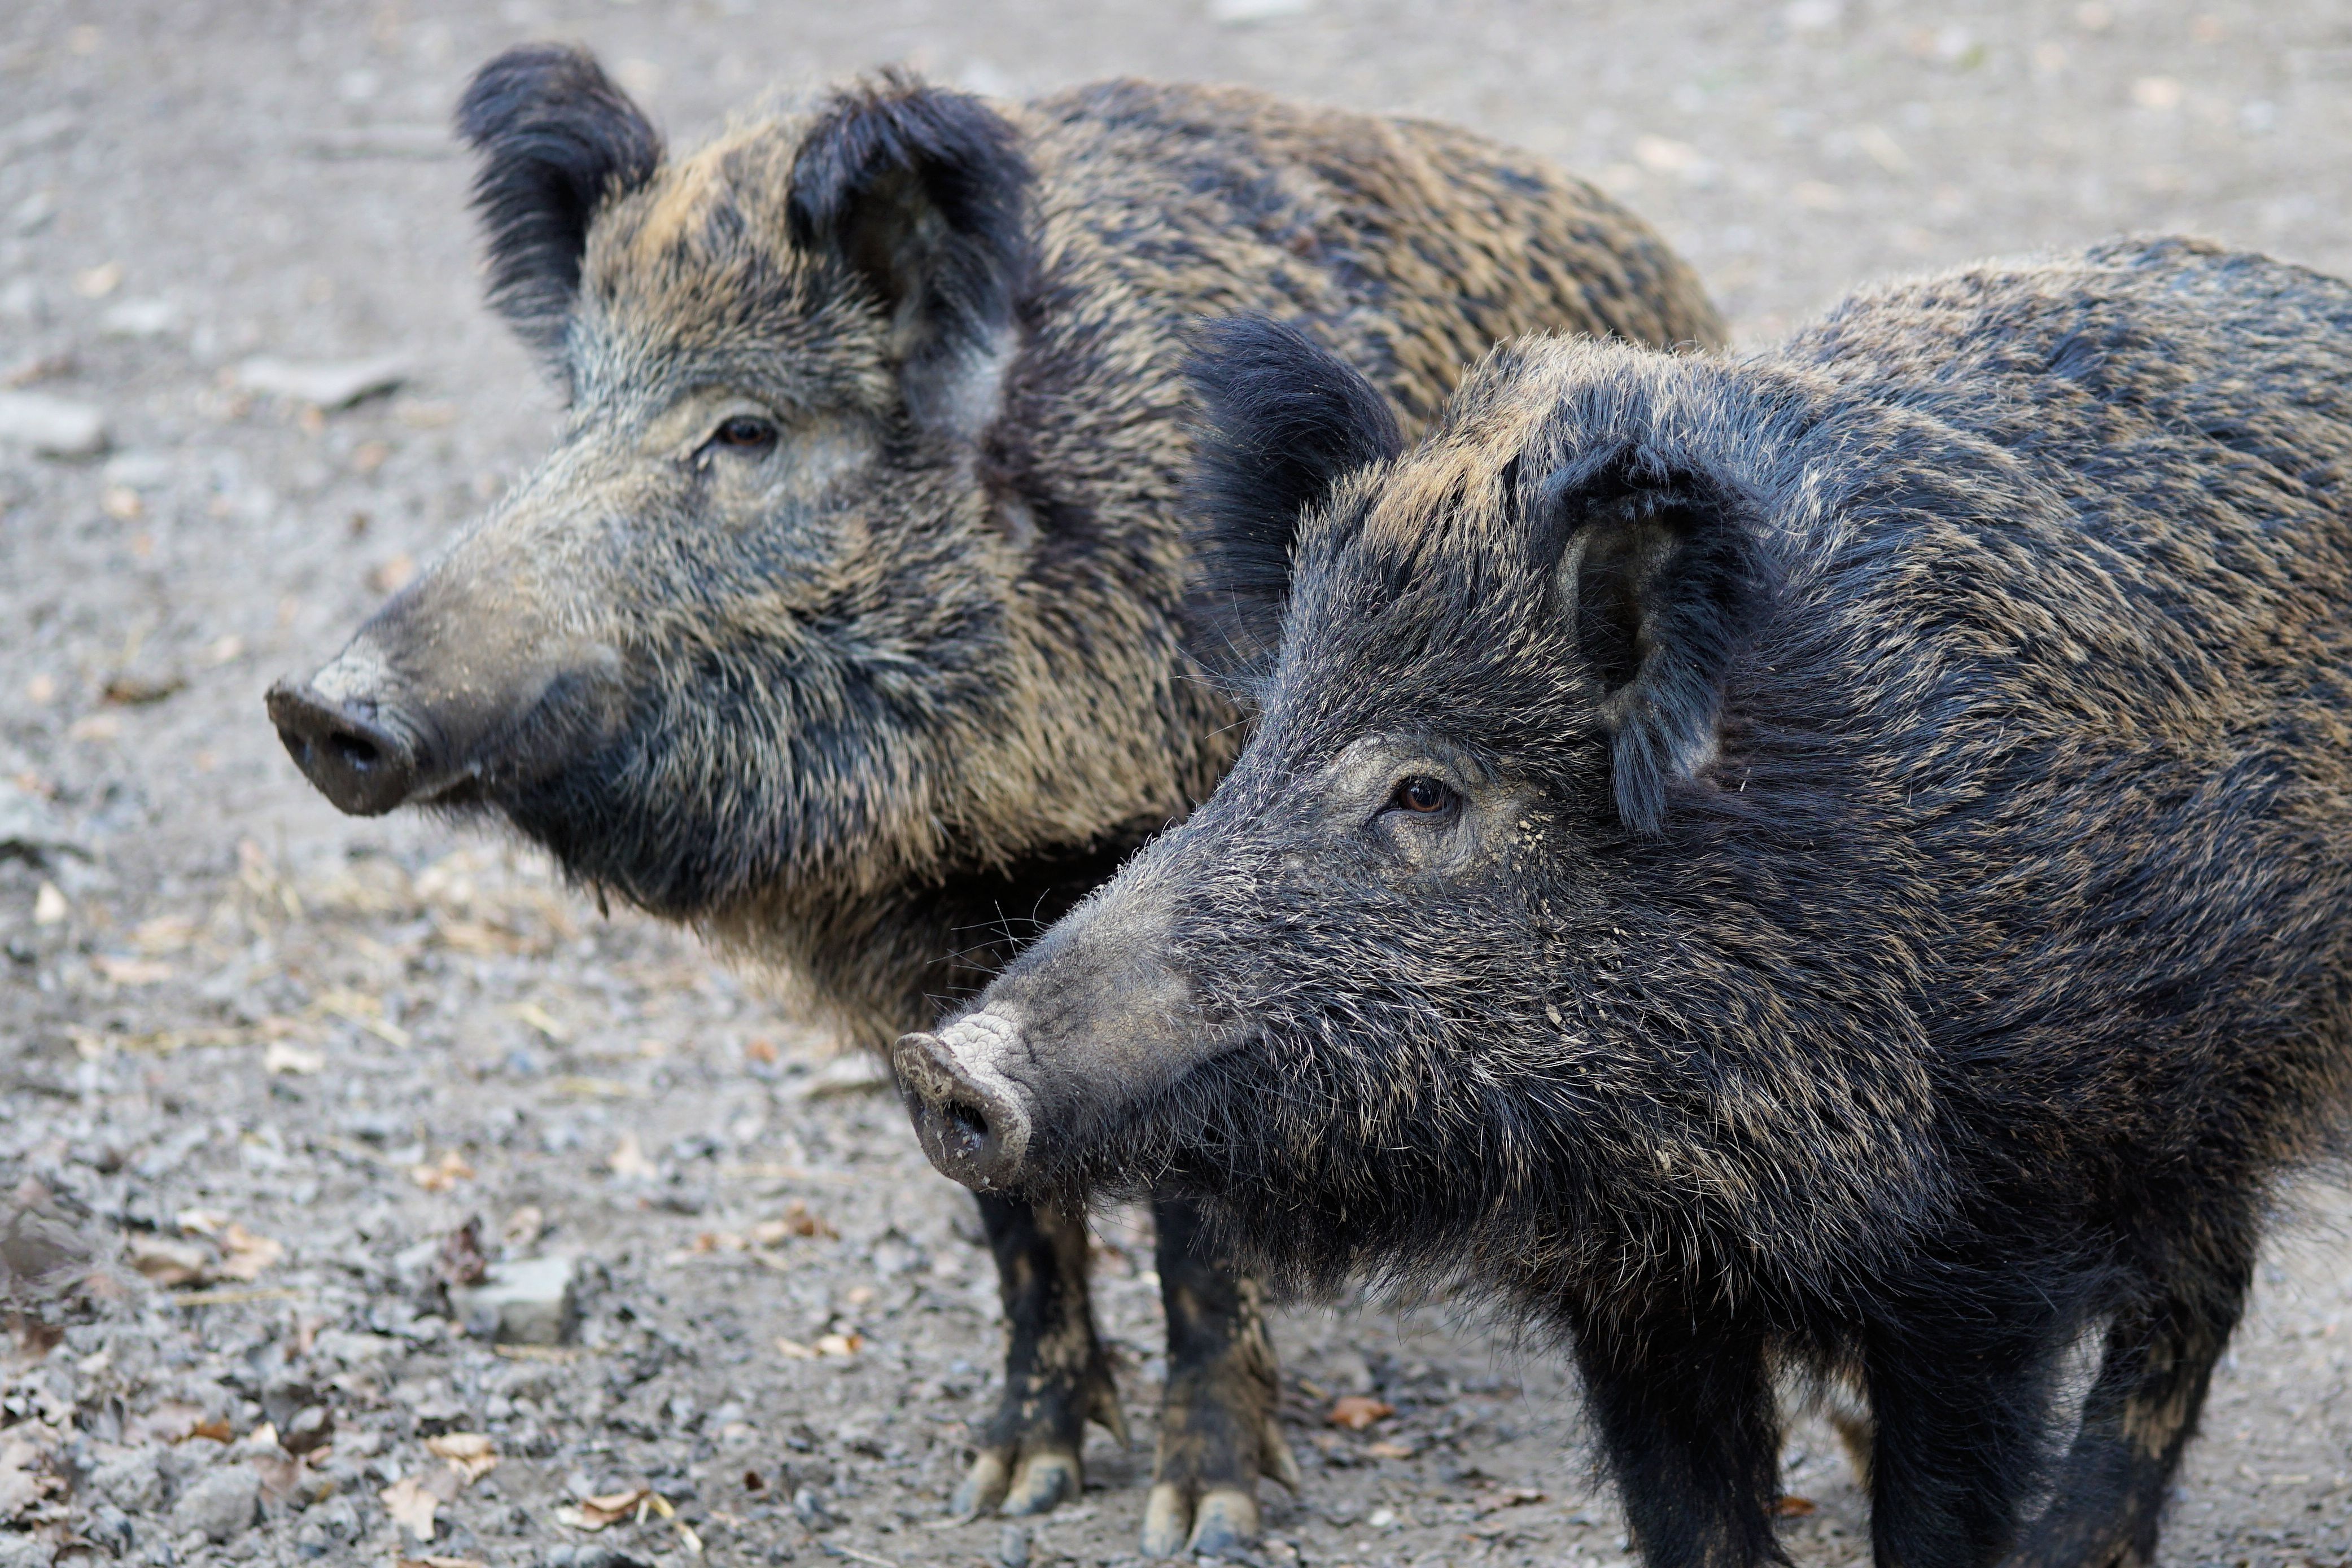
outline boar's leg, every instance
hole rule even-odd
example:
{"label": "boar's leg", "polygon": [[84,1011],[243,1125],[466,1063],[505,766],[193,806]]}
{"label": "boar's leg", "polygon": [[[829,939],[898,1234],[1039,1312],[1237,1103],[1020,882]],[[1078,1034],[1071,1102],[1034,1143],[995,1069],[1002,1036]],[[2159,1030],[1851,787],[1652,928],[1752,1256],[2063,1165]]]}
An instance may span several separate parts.
{"label": "boar's leg", "polygon": [[1169,1335],[1168,1371],[1154,1475],[1140,1545],[1147,1555],[1218,1554],[1255,1539],[1258,1528],[1255,1480],[1263,1473],[1296,1490],[1298,1472],[1277,1427],[1277,1368],[1260,1308],[1260,1289],[1211,1245],[1199,1209],[1184,1199],[1156,1200],[1157,1257]]}
{"label": "boar's leg", "polygon": [[2100,1373],[2085,1402],[2081,1427],[2064,1463],[2052,1505],[2032,1528],[2015,1560],[2017,1568],[2137,1568],[2155,1562],[2161,1508],[2207,1392],[2210,1374],[2238,1320],[2252,1272],[2251,1226],[2244,1254],[2207,1270],[2201,1280],[2185,1267],[2162,1296],[2121,1312],[2106,1333]]}
{"label": "boar's leg", "polygon": [[2000,1561],[2015,1542],[2021,1495],[2033,1478],[2053,1396],[2054,1347],[2063,1340],[2047,1312],[1988,1305],[1993,1291],[1975,1300],[1964,1281],[1952,1288],[1947,1301],[1904,1312],[1899,1322],[1874,1325],[1864,1335],[1862,1359],[1875,1426],[1869,1471],[1875,1561],[1909,1568],[1975,1568]]}
{"label": "boar's leg", "polygon": [[1761,1335],[1691,1312],[1635,1322],[1576,1322],[1576,1356],[1607,1466],[1620,1490],[1633,1540],[1647,1568],[1741,1568],[1781,1561],[1774,1538],[1772,1509],[1778,1491],[1779,1414]]}
{"label": "boar's leg", "polygon": [[980,1194],[977,1203],[997,1266],[1009,1336],[1004,1387],[999,1408],[983,1432],[980,1450],[950,1503],[956,1513],[971,1515],[1000,1507],[1007,1514],[1040,1513],[1078,1495],[1082,1485],[1081,1452],[1086,1421],[1099,1420],[1124,1443],[1127,1434],[1108,1358],[1097,1335],[1091,1315],[1087,1281],[1088,1232],[1085,1219],[1002,1197]]}

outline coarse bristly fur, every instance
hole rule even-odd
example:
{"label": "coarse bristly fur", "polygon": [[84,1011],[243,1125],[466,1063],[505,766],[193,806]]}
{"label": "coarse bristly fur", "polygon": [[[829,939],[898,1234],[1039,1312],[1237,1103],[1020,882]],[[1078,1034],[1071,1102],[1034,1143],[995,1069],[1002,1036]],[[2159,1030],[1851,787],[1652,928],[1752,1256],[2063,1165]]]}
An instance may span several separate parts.
{"label": "coarse bristly fur", "polygon": [[[2294,266],[2160,239],[1964,270],[1863,291],[1780,347],[1736,361],[1540,338],[1498,349],[1409,455],[1341,478],[1307,508],[1257,733],[1216,796],[1008,967],[964,1022],[903,1043],[993,1141],[926,1139],[944,1168],[1035,1191],[1156,1182],[1206,1195],[1249,1260],[1307,1287],[1372,1272],[1473,1279],[1565,1334],[1646,1562],[1726,1564],[1774,1560],[1775,1364],[1856,1378],[1874,1409],[1873,1532],[1882,1563],[2149,1563],[2165,1496],[2247,1289],[2263,1214],[2281,1177],[2336,1146],[2352,1065],[2352,288]],[[2053,1432],[2060,1367],[2085,1333],[2105,1347],[2077,1428]],[[1337,361],[1306,351],[1295,373],[1324,401]]]}
{"label": "coarse bristly fur", "polygon": [[[1548,328],[1666,345],[1718,345],[1721,327],[1689,271],[1646,227],[1592,188],[1522,155],[1435,124],[1299,107],[1248,91],[1111,81],[1021,105],[989,101],[891,72],[668,159],[643,115],[579,52],[535,47],[493,61],[467,97],[460,127],[478,148],[493,300],[554,361],[571,412],[547,459],[310,681],[273,694],[273,710],[310,776],[349,810],[415,803],[514,824],[586,885],[697,927],[869,1045],[926,1022],[1210,789],[1236,751],[1246,715],[1203,666],[1223,632],[1186,615],[1194,547],[1177,506],[1195,412],[1181,370],[1196,323],[1241,309],[1280,317],[1359,367],[1403,425],[1423,424],[1466,365],[1500,337]],[[1198,1523],[1155,1490],[1147,1548],[1213,1547],[1249,1534],[1257,1470],[1288,1477],[1255,1291],[1163,1205],[1160,1264],[1173,1339],[1159,1480],[1202,1491]],[[1081,1423],[1120,1411],[1086,1305],[1084,1226],[1003,1200],[982,1206],[1013,1321],[1013,1364],[962,1500],[1027,1510],[1076,1491]]]}

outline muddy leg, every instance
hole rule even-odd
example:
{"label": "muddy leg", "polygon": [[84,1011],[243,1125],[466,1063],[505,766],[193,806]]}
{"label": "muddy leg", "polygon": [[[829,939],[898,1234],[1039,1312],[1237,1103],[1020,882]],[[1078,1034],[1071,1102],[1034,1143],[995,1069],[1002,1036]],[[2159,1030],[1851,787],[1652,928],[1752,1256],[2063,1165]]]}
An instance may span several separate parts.
{"label": "muddy leg", "polygon": [[1257,1477],[1267,1475],[1296,1490],[1298,1472],[1278,1430],[1276,1364],[1261,1312],[1259,1288],[1210,1247],[1197,1209],[1186,1200],[1156,1200],[1157,1259],[1168,1325],[1168,1374],[1154,1475],[1140,1545],[1147,1555],[1214,1554],[1255,1540],[1258,1532]]}
{"label": "muddy leg", "polygon": [[2139,1568],[2154,1563],[2162,1505],[2204,1399],[2212,1369],[2238,1320],[2251,1273],[2251,1236],[2242,1252],[2202,1278],[2179,1279],[2174,1291],[2119,1315],[2107,1333],[2100,1373],[2086,1401],[2081,1428],[2065,1459],[2053,1504],[2032,1526],[2012,1563],[2020,1568]]}
{"label": "muddy leg", "polygon": [[999,1407],[981,1437],[980,1450],[950,1505],[956,1513],[971,1514],[1000,1507],[1007,1514],[1040,1513],[1078,1495],[1082,1483],[1081,1452],[1086,1421],[1098,1420],[1124,1443],[1128,1437],[1108,1358],[1094,1331],[1087,1291],[1087,1230],[1083,1217],[1073,1218],[1013,1199],[981,1194],[976,1200],[997,1266],[1009,1336],[1003,1394]]}

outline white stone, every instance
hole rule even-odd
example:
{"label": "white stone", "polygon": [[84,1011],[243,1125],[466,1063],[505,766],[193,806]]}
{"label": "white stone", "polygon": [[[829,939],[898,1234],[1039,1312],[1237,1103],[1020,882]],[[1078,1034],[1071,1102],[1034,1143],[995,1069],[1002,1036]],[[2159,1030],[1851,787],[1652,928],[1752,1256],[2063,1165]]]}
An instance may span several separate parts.
{"label": "white stone", "polygon": [[392,390],[407,379],[406,363],[396,356],[380,356],[361,360],[332,361],[299,361],[261,355],[244,361],[235,371],[236,382],[248,390],[332,410],[348,406],[369,396]]}
{"label": "white stone", "polygon": [[151,338],[170,332],[180,325],[181,316],[178,307],[170,300],[158,298],[135,298],[122,300],[108,308],[101,315],[100,324],[102,331],[110,336],[124,338]]}
{"label": "white stone", "polygon": [[103,412],[92,405],[37,392],[0,391],[0,441],[23,445],[40,455],[65,457],[92,456],[105,450],[109,440]]}
{"label": "white stone", "polygon": [[550,1345],[566,1343],[572,1336],[576,1315],[574,1260],[567,1257],[550,1257],[491,1265],[480,1284],[451,1287],[448,1291],[453,1314],[471,1333],[500,1343]]}
{"label": "white stone", "polygon": [[253,1525],[260,1499],[260,1480],[256,1471],[246,1464],[231,1462],[219,1466],[199,1479],[183,1494],[172,1511],[173,1527],[184,1532],[199,1532],[215,1543],[226,1543]]}

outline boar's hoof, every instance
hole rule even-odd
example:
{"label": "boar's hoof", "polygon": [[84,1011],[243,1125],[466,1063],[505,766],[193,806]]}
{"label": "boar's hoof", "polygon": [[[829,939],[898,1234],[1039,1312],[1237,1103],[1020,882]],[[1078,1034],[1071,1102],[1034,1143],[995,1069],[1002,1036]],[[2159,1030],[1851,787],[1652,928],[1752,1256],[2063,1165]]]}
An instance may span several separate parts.
{"label": "boar's hoof", "polygon": [[1219,1487],[1202,1493],[1195,1506],[1182,1487],[1171,1481],[1155,1484],[1149,1497],[1140,1545],[1145,1555],[1158,1557],[1193,1555],[1221,1556],[1244,1551],[1255,1542],[1260,1529],[1257,1500],[1248,1490]]}
{"label": "boar's hoof", "polygon": [[373,705],[331,699],[306,685],[281,680],[266,695],[268,715],[289,753],[305,776],[340,810],[348,814],[368,816],[388,813],[409,800],[417,778],[415,749],[411,741],[373,711]]}
{"label": "boar's hoof", "polygon": [[[1000,1074],[961,1059],[950,1039],[919,1032],[901,1037],[893,1051],[893,1065],[905,1103],[926,1154],[942,1173],[979,1191],[999,1190],[1014,1185],[1029,1135],[1029,1117]],[[982,1013],[951,1027],[949,1034],[992,1040],[1013,1026]]]}
{"label": "boar's hoof", "polygon": [[997,1511],[1009,1517],[1042,1513],[1081,1495],[1084,1476],[1077,1454],[1061,1448],[1036,1448],[1022,1452],[1010,1465],[1003,1450],[984,1448],[974,1460],[950,1500],[950,1511],[952,1517],[969,1519]]}

